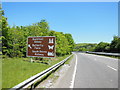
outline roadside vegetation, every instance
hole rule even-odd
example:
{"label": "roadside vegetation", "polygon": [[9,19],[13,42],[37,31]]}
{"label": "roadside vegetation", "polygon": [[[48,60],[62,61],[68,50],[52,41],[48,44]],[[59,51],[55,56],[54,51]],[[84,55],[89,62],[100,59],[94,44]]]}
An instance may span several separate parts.
{"label": "roadside vegetation", "polygon": [[[67,57],[70,55],[67,55],[63,56],[50,59],[52,60],[47,59],[43,61],[47,63],[36,62],[32,62],[31,64],[30,59],[31,58],[6,58],[2,59],[2,69],[3,67],[2,71],[3,69],[2,76],[2,88],[11,88],[16,85],[27,79],[36,74],[39,73],[44,70],[61,61]],[[50,64],[47,64],[48,63]]]}
{"label": "roadside vegetation", "polygon": [[[1,17],[0,24],[1,25],[0,32],[2,32],[2,36],[0,36],[0,41],[2,42],[2,46],[1,48],[2,52],[0,52],[2,59],[2,88],[10,88],[14,86],[36,74],[59,62],[69,56],[73,50],[74,46],[74,41],[71,34],[67,33],[66,34],[62,32],[57,32],[54,30],[50,30],[50,27],[47,21],[43,19],[38,22],[32,24],[27,26],[9,26],[7,19],[4,15],[4,11],[0,8]],[[30,58],[26,57],[27,39],[28,36],[55,36],[56,38],[56,58],[40,58],[36,57],[32,58],[33,60],[32,64],[30,61]]]}
{"label": "roadside vegetation", "polygon": [[56,38],[56,55],[59,56],[65,56],[63,55],[71,54],[71,51],[73,51],[74,45],[74,41],[71,34],[68,33],[64,34],[63,32],[57,32],[53,30],[50,30],[50,27],[47,21],[45,20],[41,20],[40,22],[34,23],[28,26],[9,26],[7,20],[6,16],[5,18],[4,16],[4,12],[2,9],[1,13],[2,11],[2,21],[1,19],[0,23],[2,23],[2,51],[3,57],[7,57],[6,56],[13,58],[14,57],[26,57],[27,38],[27,37],[32,36],[55,36]]}
{"label": "roadside vegetation", "polygon": [[115,53],[120,53],[120,37],[116,36],[114,36],[112,41],[110,42],[112,43],[102,42],[101,42],[97,44],[95,43],[96,44],[88,43],[84,43],[76,44],[74,50],[75,51],[89,51],[98,52],[102,52]]}

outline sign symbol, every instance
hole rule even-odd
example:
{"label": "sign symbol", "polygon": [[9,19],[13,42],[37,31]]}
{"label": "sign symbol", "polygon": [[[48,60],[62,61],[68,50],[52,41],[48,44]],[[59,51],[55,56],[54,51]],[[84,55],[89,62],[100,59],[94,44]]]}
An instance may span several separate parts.
{"label": "sign symbol", "polygon": [[49,39],[49,43],[55,43],[53,41],[53,37],[52,39]]}
{"label": "sign symbol", "polygon": [[49,44],[48,47],[48,48],[53,50],[54,45],[50,46]]}
{"label": "sign symbol", "polygon": [[32,48],[29,43],[28,48],[29,46],[32,50]]}
{"label": "sign symbol", "polygon": [[54,52],[48,52],[48,56],[54,56],[53,53]]}

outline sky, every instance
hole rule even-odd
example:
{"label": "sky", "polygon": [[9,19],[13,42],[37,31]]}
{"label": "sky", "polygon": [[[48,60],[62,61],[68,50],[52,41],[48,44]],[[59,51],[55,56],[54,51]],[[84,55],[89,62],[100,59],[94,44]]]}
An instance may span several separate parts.
{"label": "sky", "polygon": [[40,22],[41,19],[46,19],[46,20],[49,24],[51,30],[54,30],[60,32],[68,33],[72,34],[75,43],[98,43],[102,41],[105,42],[111,42],[113,38],[114,35],[118,35],[118,3],[116,2],[3,2],[2,5],[2,7],[5,12],[5,17],[9,18],[8,19],[8,22],[10,26],[16,25],[19,26],[23,26],[32,25],[33,23]]}
{"label": "sky", "polygon": [[2,2],[119,2],[119,0],[2,0]]}

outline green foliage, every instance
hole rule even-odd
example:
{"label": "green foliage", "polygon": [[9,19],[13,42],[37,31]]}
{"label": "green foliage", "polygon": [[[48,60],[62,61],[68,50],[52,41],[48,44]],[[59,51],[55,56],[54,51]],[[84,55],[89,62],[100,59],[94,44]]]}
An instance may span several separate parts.
{"label": "green foliage", "polygon": [[[2,47],[3,45],[2,49],[2,53],[5,54],[7,53],[8,41],[7,43],[8,39],[7,41],[8,37],[8,30],[9,26],[8,28],[7,18],[4,17],[4,16],[1,16],[0,24],[1,26],[1,30],[0,31],[2,31]],[[3,15],[4,13],[4,11],[2,10],[0,10],[1,14]]]}
{"label": "green foliage", "polygon": [[[11,88],[16,85],[27,79],[36,74],[39,73],[55,64],[61,61],[67,57],[69,56],[67,55],[61,57],[51,58],[51,60],[50,65],[40,63],[34,62],[35,63],[30,63],[30,59],[28,58],[9,58],[5,59],[7,58],[2,59],[2,70],[3,68],[2,73],[2,88]],[[49,59],[49,58],[46,60],[45,59],[46,63]]]}
{"label": "green foliage", "polygon": [[120,37],[116,36],[114,36],[112,41],[110,45],[110,51],[113,52],[119,52],[120,54]]}
{"label": "green foliage", "polygon": [[104,42],[100,42],[95,48],[95,51],[100,52],[104,52],[109,51],[109,43]]}
{"label": "green foliage", "polygon": [[74,50],[75,51],[94,51],[94,49],[97,44],[85,43],[78,43],[80,44],[76,44]]}
{"label": "green foliage", "polygon": [[111,42],[111,43],[100,42],[95,48],[95,51],[102,52],[111,52],[120,53],[120,38],[118,36],[114,36],[112,41]]}
{"label": "green foliage", "polygon": [[2,18],[2,29],[3,31],[2,38],[3,46],[2,44],[3,55],[6,55],[10,57],[26,57],[26,51],[27,37],[32,36],[56,36],[56,52],[57,56],[62,56],[68,54],[70,54],[73,49],[74,45],[74,41],[71,34],[65,34],[61,32],[57,32],[52,30],[49,30],[49,26],[47,21],[45,20],[41,20],[41,21],[28,26],[18,26],[8,27],[7,18],[6,19],[3,15]]}
{"label": "green foliage", "polygon": [[66,39],[67,38],[69,45],[68,43],[69,47],[69,52],[72,52],[74,48],[75,44],[71,34],[65,34]]}
{"label": "green foliage", "polygon": [[120,37],[116,36],[114,36],[112,41],[110,42],[112,43],[102,42],[101,42],[97,44],[84,43],[76,44],[74,50],[72,51],[89,51],[102,52],[111,52],[120,53]]}

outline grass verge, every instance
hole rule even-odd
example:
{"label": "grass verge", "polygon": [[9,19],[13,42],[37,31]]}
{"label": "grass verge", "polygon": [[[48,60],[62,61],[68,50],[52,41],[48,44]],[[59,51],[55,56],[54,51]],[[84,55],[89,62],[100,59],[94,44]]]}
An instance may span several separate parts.
{"label": "grass verge", "polygon": [[2,59],[2,88],[11,88],[16,85],[27,79],[36,74],[39,73],[44,70],[59,62],[69,56],[70,55],[65,55],[67,56],[52,58],[50,61],[48,57],[46,60],[46,62],[48,62],[51,64],[47,64],[35,62],[32,63],[28,61],[30,61],[30,58],[8,58]]}
{"label": "grass verge", "polygon": [[74,55],[73,55],[64,63],[66,64],[70,64],[70,62]]}

